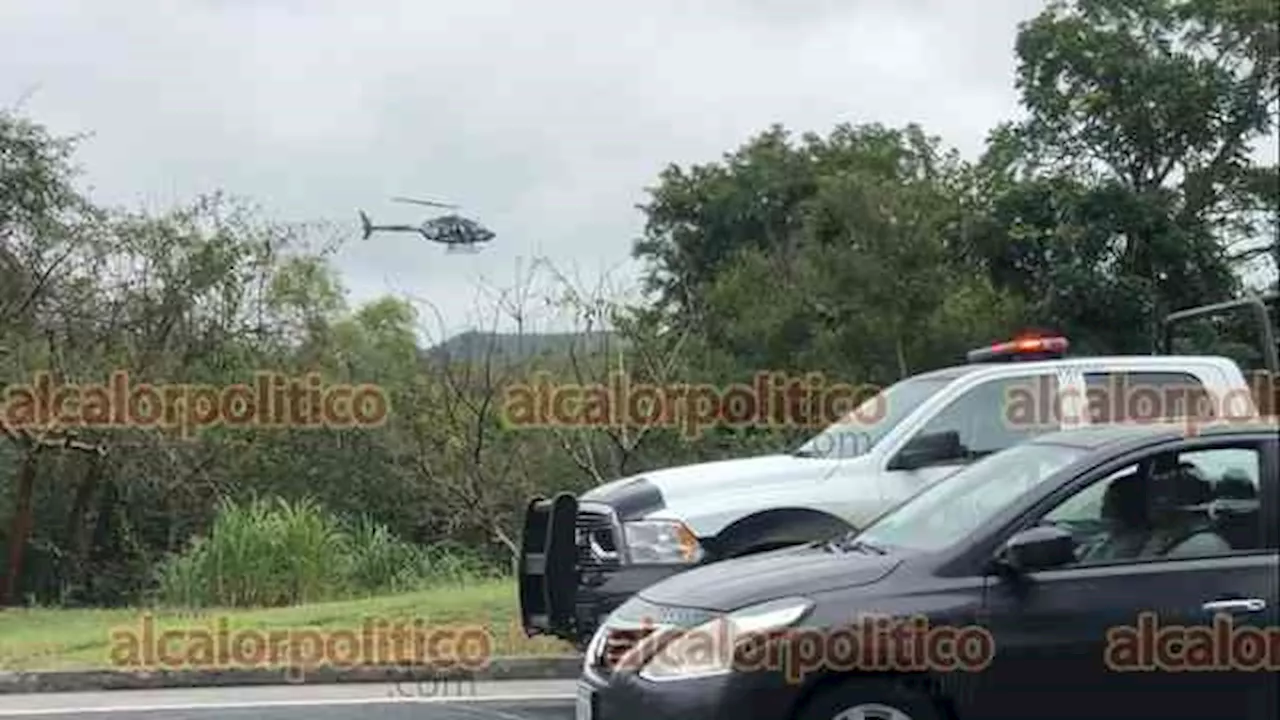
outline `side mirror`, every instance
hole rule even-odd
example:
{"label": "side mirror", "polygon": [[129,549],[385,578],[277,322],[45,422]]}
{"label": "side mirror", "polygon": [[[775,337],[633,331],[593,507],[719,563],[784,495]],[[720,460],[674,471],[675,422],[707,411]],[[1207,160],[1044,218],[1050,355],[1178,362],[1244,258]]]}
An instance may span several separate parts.
{"label": "side mirror", "polygon": [[912,470],[942,462],[963,459],[966,454],[958,432],[952,431],[917,435],[903,447],[889,465],[889,470]]}
{"label": "side mirror", "polygon": [[1065,529],[1054,526],[1036,526],[1017,533],[1003,545],[994,560],[994,564],[997,568],[1013,574],[1019,574],[1065,566],[1075,561],[1075,549],[1076,545],[1073,535]]}

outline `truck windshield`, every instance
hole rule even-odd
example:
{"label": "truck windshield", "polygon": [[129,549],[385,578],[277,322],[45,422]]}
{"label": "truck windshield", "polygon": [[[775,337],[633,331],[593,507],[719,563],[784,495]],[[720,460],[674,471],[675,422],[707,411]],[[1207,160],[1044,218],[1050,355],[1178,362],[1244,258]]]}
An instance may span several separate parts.
{"label": "truck windshield", "polygon": [[828,427],[793,451],[793,455],[806,458],[839,459],[857,457],[868,452],[911,412],[956,378],[934,376],[911,378],[896,383],[864,402],[844,419]]}
{"label": "truck windshield", "polygon": [[873,546],[896,547],[909,550],[934,551],[948,547],[988,522],[1009,505],[1057,471],[1083,455],[1087,451],[1076,447],[1043,443],[1029,443],[1013,447],[980,460],[930,487],[874,522],[855,538]]}

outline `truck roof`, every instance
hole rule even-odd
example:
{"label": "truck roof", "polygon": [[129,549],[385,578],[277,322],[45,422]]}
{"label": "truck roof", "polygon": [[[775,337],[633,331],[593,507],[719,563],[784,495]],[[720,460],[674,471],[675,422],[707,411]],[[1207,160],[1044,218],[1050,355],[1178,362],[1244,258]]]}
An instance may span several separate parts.
{"label": "truck roof", "polygon": [[985,371],[1004,372],[1011,366],[1017,366],[1031,372],[1048,368],[1070,368],[1075,367],[1094,371],[1109,366],[1118,369],[1139,365],[1182,369],[1189,361],[1219,364],[1238,368],[1235,362],[1227,357],[1211,355],[1110,355],[1106,356],[1091,356],[1067,357],[1044,360],[989,362],[978,362],[947,367],[922,373],[913,377],[942,380],[952,380],[971,374]]}

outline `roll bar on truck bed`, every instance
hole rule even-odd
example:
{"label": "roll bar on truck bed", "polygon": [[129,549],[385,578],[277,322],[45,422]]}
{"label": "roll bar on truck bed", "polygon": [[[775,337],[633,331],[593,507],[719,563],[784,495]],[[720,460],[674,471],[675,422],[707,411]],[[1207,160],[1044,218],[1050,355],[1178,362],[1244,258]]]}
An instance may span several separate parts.
{"label": "roll bar on truck bed", "polygon": [[1249,294],[1242,298],[1224,302],[1190,308],[1169,314],[1163,321],[1163,335],[1157,349],[1160,354],[1173,354],[1176,329],[1192,320],[1220,315],[1232,311],[1246,310],[1251,312],[1257,324],[1261,346],[1264,369],[1258,372],[1260,382],[1254,382],[1256,404],[1262,416],[1274,416],[1280,413],[1280,343],[1273,318],[1273,312],[1280,312],[1280,291],[1266,294]]}

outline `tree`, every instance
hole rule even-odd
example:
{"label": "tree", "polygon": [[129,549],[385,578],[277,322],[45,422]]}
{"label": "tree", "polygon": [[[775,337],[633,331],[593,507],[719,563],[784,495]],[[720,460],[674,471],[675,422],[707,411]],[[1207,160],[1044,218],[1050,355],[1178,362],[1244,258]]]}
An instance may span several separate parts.
{"label": "tree", "polygon": [[[952,238],[964,223],[964,168],[956,155],[915,125],[897,129],[874,125],[837,127],[826,137],[806,133],[794,146],[783,129],[774,127],[719,163],[685,170],[668,168],[644,209],[648,218],[646,238],[635,246],[635,254],[649,262],[649,287],[672,326],[693,328],[708,351],[731,359],[723,382],[769,368],[822,372],[882,384],[928,367],[1007,330],[1019,311],[952,247]],[[946,312],[962,305],[977,313],[967,322],[942,321]]]}
{"label": "tree", "polygon": [[[715,274],[740,251],[749,248],[772,248],[789,241],[797,229],[799,204],[815,192],[813,154],[791,147],[788,131],[776,124],[723,158],[722,162],[683,168],[672,163],[659,176],[659,184],[649,189],[650,201],[640,206],[646,217],[644,238],[636,243],[633,254],[650,263],[644,285],[661,308],[694,317],[700,310],[698,303]],[[803,140],[810,150],[821,149],[821,138],[807,135]]]}
{"label": "tree", "polygon": [[1019,62],[1017,85],[1030,118],[1021,127],[1034,162],[1116,181],[1139,194],[1172,186],[1180,189],[1179,224],[1212,223],[1251,207],[1258,194],[1274,197],[1275,165],[1259,168],[1249,158],[1254,142],[1273,131],[1280,94],[1280,47],[1276,28],[1277,6],[1268,0],[1079,0],[1070,3],[1058,1],[1020,29],[1016,45]]}
{"label": "tree", "polygon": [[1276,128],[1280,78],[1274,4],[1263,0],[1082,0],[1054,3],[1018,30],[1018,84],[1027,119],[997,128],[975,173],[985,176],[974,185],[985,208],[971,224],[961,244],[985,265],[997,286],[1016,290],[1042,319],[1078,335],[1087,351],[1147,351],[1158,317],[1178,308],[1230,298],[1239,288],[1238,263],[1264,254],[1273,239],[1277,191],[1275,165],[1260,166],[1251,156],[1253,144]]}
{"label": "tree", "polygon": [[[343,428],[203,427],[190,432],[161,425],[62,423],[31,415],[13,394],[42,374],[58,385],[102,384],[121,370],[133,386],[191,383],[218,388],[254,381],[255,372],[320,373],[326,383],[379,379],[394,387],[408,382],[416,355],[395,332],[396,313],[378,304],[351,318],[326,259],[308,248],[308,229],[265,221],[250,205],[215,193],[160,215],[97,209],[74,189],[73,140],[54,138],[34,122],[0,115],[0,389],[0,478],[4,552],[0,560],[0,603],[13,603],[29,593],[47,600],[111,602],[134,600],[148,587],[155,562],[207,526],[218,500],[252,495],[321,496],[340,512],[374,510],[398,520],[409,514],[391,460],[374,433]],[[368,332],[346,332],[352,323]]]}
{"label": "tree", "polygon": [[[4,377],[19,379],[15,368],[32,355],[57,362],[60,349],[53,333],[42,333],[42,326],[69,299],[74,302],[77,288],[86,278],[82,264],[79,275],[66,269],[77,260],[92,260],[92,248],[86,237],[102,218],[71,185],[75,172],[68,161],[75,146],[74,140],[54,138],[39,125],[0,111],[0,361]],[[40,456],[52,450],[76,450],[94,454],[88,469],[89,478],[98,472],[104,447],[96,442],[85,442],[58,425],[18,422],[0,397],[0,435],[15,447],[18,465],[13,481],[13,495],[4,575],[0,579],[0,608],[14,602],[35,514],[34,499]]]}

